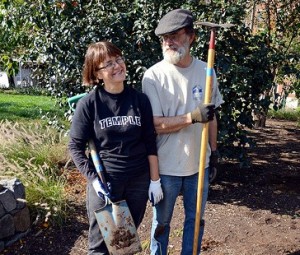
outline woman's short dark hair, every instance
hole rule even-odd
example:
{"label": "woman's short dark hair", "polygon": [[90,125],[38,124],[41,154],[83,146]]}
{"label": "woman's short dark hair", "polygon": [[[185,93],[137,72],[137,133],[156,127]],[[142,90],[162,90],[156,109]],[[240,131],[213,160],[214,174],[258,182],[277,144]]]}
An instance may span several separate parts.
{"label": "woman's short dark hair", "polygon": [[99,67],[101,63],[105,60],[107,56],[112,57],[122,56],[122,53],[120,49],[112,43],[107,41],[102,41],[100,42],[93,43],[88,46],[88,48],[85,57],[84,65],[82,74],[83,82],[84,85],[91,86],[99,84],[100,80],[97,77],[97,72],[99,71]]}

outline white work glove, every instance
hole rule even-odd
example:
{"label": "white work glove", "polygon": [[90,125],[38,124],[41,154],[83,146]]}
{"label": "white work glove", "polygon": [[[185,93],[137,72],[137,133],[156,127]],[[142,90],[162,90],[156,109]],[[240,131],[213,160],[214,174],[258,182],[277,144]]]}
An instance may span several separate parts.
{"label": "white work glove", "polygon": [[163,191],[162,191],[160,179],[156,180],[158,181],[153,181],[151,180],[148,193],[150,202],[152,203],[152,206],[156,205],[159,201],[163,199]]}
{"label": "white work glove", "polygon": [[213,104],[204,104],[200,103],[191,113],[192,123],[205,123],[209,121],[213,120],[214,115],[215,111],[215,105]]}
{"label": "white work glove", "polygon": [[106,204],[108,203],[110,196],[111,198],[110,191],[107,189],[106,189],[102,182],[97,178],[93,180],[92,183],[93,186],[95,191],[96,191],[96,194],[106,202]]}

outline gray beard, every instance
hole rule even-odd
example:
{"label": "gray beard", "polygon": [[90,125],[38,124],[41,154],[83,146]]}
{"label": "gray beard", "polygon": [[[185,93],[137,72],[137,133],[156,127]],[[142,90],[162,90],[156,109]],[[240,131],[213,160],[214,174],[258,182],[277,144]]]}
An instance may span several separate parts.
{"label": "gray beard", "polygon": [[181,47],[176,50],[176,51],[171,49],[171,51],[166,49],[165,47],[163,50],[163,54],[164,60],[172,64],[177,64],[186,54],[186,49],[185,47]]}

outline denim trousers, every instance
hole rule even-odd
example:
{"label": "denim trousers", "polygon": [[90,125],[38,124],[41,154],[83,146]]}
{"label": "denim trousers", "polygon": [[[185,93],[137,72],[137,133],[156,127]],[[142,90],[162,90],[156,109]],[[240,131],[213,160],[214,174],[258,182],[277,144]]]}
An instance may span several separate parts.
{"label": "denim trousers", "polygon": [[[164,196],[163,200],[158,203],[153,209],[153,219],[151,233],[151,246],[150,244],[151,255],[168,255],[168,245],[170,230],[170,223],[172,218],[173,212],[177,197],[181,194],[183,195],[183,202],[185,215],[183,232],[182,243],[182,248],[181,255],[189,255],[193,254],[193,246],[195,223],[197,198],[198,176],[198,172],[197,174],[182,177],[178,176],[160,175]],[[205,172],[201,211],[201,217],[198,240],[198,247],[197,254],[200,254],[202,237],[204,233],[204,220],[203,218],[208,195],[209,183],[209,168],[205,168]]]}
{"label": "denim trousers", "polygon": [[[107,176],[107,181],[110,182],[111,186],[113,201],[126,200],[128,207],[130,211],[136,227],[137,229],[143,219],[148,199],[148,191],[150,180],[149,170],[141,175],[132,177],[128,177],[124,175]],[[102,236],[99,228],[97,222],[94,211],[104,206],[105,202],[103,198],[98,197],[91,183],[88,183],[87,188],[87,192],[86,203],[87,211],[89,222],[88,245],[88,255],[108,255],[109,253]]]}

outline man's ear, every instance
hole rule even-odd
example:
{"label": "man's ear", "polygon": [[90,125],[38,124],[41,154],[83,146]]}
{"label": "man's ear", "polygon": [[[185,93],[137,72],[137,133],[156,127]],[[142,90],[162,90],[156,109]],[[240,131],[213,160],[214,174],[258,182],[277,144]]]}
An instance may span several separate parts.
{"label": "man's ear", "polygon": [[190,34],[190,39],[189,40],[191,46],[192,44],[195,40],[196,38],[195,33],[191,33],[193,34]]}

